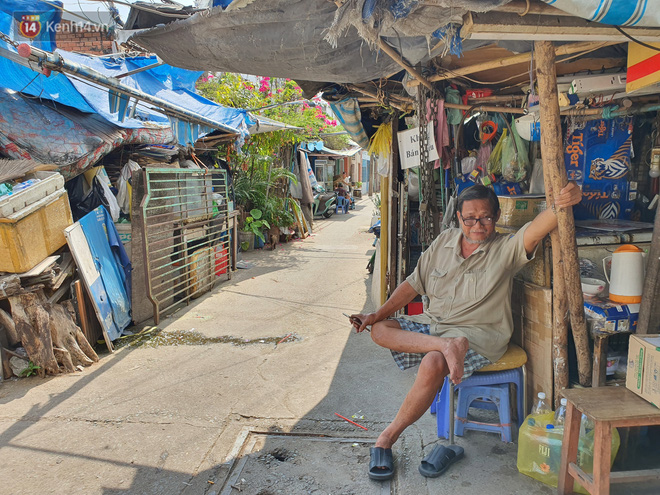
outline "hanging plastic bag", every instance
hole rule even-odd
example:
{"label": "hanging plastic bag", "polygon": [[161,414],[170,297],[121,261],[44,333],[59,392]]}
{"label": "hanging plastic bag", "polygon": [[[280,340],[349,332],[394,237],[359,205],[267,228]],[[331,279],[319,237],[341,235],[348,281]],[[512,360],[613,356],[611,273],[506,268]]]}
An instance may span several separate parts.
{"label": "hanging plastic bag", "polygon": [[461,170],[462,174],[470,174],[474,169],[475,171],[477,161],[477,157],[471,156],[470,156],[463,158],[461,161]]}
{"label": "hanging plastic bag", "polygon": [[119,219],[120,213],[120,207],[115,196],[114,196],[106,182],[98,178],[98,176],[94,178],[94,188],[99,187],[102,193],[102,201],[103,205],[107,208],[112,218],[113,222],[115,222]]}
{"label": "hanging plastic bag", "polygon": [[504,129],[501,136],[499,140],[493,149],[487,162],[487,170],[489,174],[502,175],[502,151],[504,146],[509,139],[508,130]]}
{"label": "hanging plastic bag", "polygon": [[118,191],[117,196],[117,201],[123,213],[130,216],[131,202],[131,192],[130,179],[135,171],[140,170],[140,166],[135,162],[129,159],[122,169],[120,176],[117,182],[117,187]]}
{"label": "hanging plastic bag", "polygon": [[518,135],[515,125],[512,121],[511,136],[504,144],[502,150],[502,177],[509,182],[521,182],[527,178],[529,168],[528,147],[526,142]]}
{"label": "hanging plastic bag", "polygon": [[529,194],[545,194],[543,171],[542,159],[536,159],[534,163],[530,180]]}

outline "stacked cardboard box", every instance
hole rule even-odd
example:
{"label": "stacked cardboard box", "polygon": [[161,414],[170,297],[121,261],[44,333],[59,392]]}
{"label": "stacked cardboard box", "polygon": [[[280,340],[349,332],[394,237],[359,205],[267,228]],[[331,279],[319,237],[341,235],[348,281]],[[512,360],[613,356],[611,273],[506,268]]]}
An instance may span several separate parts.
{"label": "stacked cardboard box", "polygon": [[552,401],[553,393],[552,333],[552,289],[525,282],[516,278],[514,282],[512,297],[512,310],[514,318],[514,333],[512,340],[523,348],[528,356],[527,368],[528,374],[528,397],[534,397],[539,392],[545,392],[548,398]]}
{"label": "stacked cardboard box", "polygon": [[626,387],[640,396],[660,408],[660,335],[632,335],[629,342],[628,364],[627,368]]}

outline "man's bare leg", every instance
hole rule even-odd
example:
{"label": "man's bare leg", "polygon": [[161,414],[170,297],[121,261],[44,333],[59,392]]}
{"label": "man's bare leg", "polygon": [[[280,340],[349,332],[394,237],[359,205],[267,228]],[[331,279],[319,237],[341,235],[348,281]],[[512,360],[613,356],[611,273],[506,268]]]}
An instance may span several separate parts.
{"label": "man's bare leg", "polygon": [[441,352],[445,359],[451,379],[454,384],[459,384],[463,374],[465,356],[468,350],[468,342],[465,337],[447,338],[428,335],[420,333],[402,330],[397,320],[384,320],[376,323],[372,327],[371,336],[375,343],[381,346],[398,352],[421,353],[428,353],[434,351]]}
{"label": "man's bare leg", "polygon": [[394,420],[379,436],[376,442],[375,447],[391,448],[405,429],[419,419],[430,406],[445,377],[449,372],[446,361],[442,353],[435,351],[431,351],[424,356],[420,365],[416,379],[400,408]]}

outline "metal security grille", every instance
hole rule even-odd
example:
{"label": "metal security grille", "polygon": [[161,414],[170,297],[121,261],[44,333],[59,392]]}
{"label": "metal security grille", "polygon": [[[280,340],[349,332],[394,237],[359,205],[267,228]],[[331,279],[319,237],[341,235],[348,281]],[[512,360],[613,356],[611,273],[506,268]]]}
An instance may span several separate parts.
{"label": "metal security grille", "polygon": [[228,215],[228,192],[226,171],[222,170],[177,169],[147,168],[145,172],[145,195],[141,205],[144,222],[143,241],[147,294],[154,307],[154,318],[157,325],[162,314],[167,313],[212,289],[218,276],[225,275],[231,278],[230,261],[231,254]]}

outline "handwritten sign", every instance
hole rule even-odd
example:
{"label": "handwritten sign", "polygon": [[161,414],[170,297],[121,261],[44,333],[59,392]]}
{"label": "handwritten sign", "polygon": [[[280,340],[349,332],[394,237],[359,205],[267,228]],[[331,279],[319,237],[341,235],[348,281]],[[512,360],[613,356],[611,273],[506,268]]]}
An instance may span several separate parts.
{"label": "handwritten sign", "polygon": [[[402,169],[412,168],[420,165],[420,150],[419,141],[420,143],[419,127],[404,131],[398,132],[398,140],[401,165]],[[427,125],[427,137],[428,159],[429,162],[439,159],[438,153],[436,148],[433,123],[429,122]]]}

